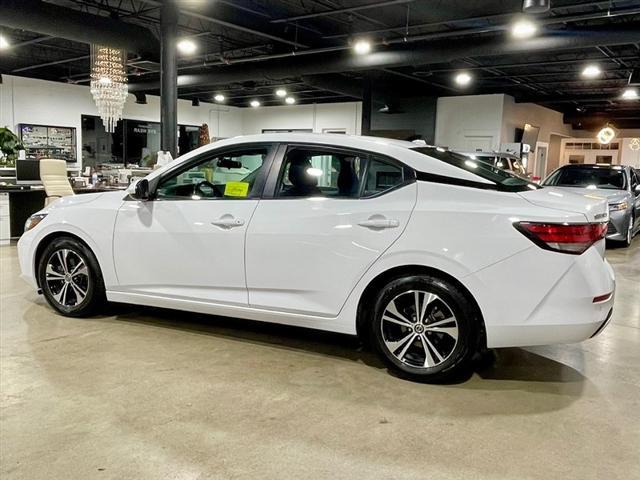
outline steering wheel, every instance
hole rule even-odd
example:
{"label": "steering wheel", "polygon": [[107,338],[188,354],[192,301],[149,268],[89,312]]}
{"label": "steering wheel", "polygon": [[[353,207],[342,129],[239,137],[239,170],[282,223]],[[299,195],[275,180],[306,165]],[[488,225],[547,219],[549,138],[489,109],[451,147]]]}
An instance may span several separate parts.
{"label": "steering wheel", "polygon": [[[206,180],[198,182],[194,187],[194,193],[197,192],[203,197],[207,197],[211,196],[216,197],[223,197],[225,193],[221,190],[219,185],[212,184],[212,183]],[[204,186],[209,187],[213,191],[213,195],[210,195],[206,192],[200,188]]]}

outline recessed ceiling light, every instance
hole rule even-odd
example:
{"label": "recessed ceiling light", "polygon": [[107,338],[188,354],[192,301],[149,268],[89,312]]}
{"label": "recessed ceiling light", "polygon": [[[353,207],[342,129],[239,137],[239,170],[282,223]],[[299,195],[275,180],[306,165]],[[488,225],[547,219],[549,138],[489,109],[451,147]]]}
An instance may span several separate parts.
{"label": "recessed ceiling light", "polygon": [[275,91],[276,96],[281,97],[281,98],[286,97],[287,93],[288,92],[284,89],[279,89]]}
{"label": "recessed ceiling light", "polygon": [[535,24],[529,20],[525,19],[522,19],[513,24],[511,32],[514,37],[519,39],[523,39],[531,37],[536,33],[537,29]]}
{"label": "recessed ceiling light", "polygon": [[251,107],[257,108],[262,104],[257,100],[252,100],[250,103]]}
{"label": "recessed ceiling light", "polygon": [[600,75],[602,72],[600,68],[596,65],[592,64],[591,65],[587,65],[583,70],[582,72],[582,76],[589,78],[594,78]]}
{"label": "recessed ceiling light", "polygon": [[177,43],[177,47],[180,52],[187,55],[193,54],[197,49],[197,46],[195,42],[189,39],[182,39]]}
{"label": "recessed ceiling light", "polygon": [[367,40],[362,39],[357,41],[356,41],[353,47],[354,50],[356,54],[361,55],[368,54],[371,50],[371,43]]}
{"label": "recessed ceiling light", "polygon": [[285,100],[286,103],[289,104],[295,104],[296,101],[294,97],[287,97]]}
{"label": "recessed ceiling light", "polygon": [[2,35],[0,35],[0,49],[5,49],[9,48],[10,44],[6,38]]}
{"label": "recessed ceiling light", "polygon": [[630,100],[638,99],[639,98],[638,91],[634,88],[628,88],[623,92],[622,97],[623,99]]}
{"label": "recessed ceiling light", "polygon": [[456,75],[454,79],[456,84],[462,86],[466,86],[470,84],[472,79],[471,75],[465,72],[461,72]]}
{"label": "recessed ceiling light", "polygon": [[217,94],[214,96],[214,100],[218,102],[223,102],[225,100],[225,96],[221,94]]}

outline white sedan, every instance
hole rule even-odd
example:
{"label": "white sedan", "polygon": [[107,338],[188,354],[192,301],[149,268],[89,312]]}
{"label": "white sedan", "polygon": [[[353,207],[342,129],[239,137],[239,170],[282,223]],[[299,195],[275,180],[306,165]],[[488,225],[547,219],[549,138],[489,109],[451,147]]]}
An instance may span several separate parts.
{"label": "white sedan", "polygon": [[480,348],[575,342],[590,338],[602,330],[611,317],[615,284],[613,271],[603,256],[608,216],[606,201],[540,187],[500,169],[439,148],[379,138],[307,134],[270,134],[234,138],[202,147],[155,171],[128,191],[64,197],[30,218],[18,245],[23,277],[44,295],[51,306],[63,315],[82,316],[94,313],[107,301],[147,305],[293,325],[358,335],[379,352],[388,365],[406,376],[438,382],[464,368]]}

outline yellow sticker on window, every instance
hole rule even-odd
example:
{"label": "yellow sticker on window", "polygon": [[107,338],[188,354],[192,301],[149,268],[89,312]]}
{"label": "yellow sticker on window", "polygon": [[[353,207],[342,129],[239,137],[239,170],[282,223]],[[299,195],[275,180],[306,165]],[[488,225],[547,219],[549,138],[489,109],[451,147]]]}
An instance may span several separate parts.
{"label": "yellow sticker on window", "polygon": [[224,196],[235,197],[247,197],[248,195],[250,183],[246,182],[236,182],[232,181],[226,183],[224,192]]}

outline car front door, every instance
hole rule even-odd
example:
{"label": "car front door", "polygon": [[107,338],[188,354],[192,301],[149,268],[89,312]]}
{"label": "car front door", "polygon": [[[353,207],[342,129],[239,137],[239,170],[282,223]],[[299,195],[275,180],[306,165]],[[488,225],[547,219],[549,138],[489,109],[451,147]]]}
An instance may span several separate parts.
{"label": "car front door", "polygon": [[286,151],[281,147],[280,155],[284,160],[274,162],[264,196],[256,209],[247,233],[247,282],[250,306],[330,317],[337,315],[356,283],[377,258],[400,236],[406,226],[416,201],[416,186],[413,171],[392,160],[360,152],[301,145],[290,145]]}
{"label": "car front door", "polygon": [[120,291],[190,300],[243,305],[248,303],[244,261],[245,235],[249,222],[258,202],[275,146],[259,144],[223,151],[216,150],[202,155],[187,164],[167,173],[160,179],[153,199],[148,201],[127,200],[118,212],[114,234],[114,259]]}

